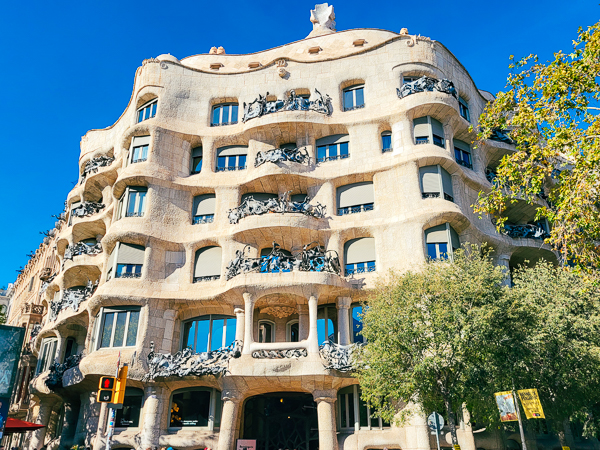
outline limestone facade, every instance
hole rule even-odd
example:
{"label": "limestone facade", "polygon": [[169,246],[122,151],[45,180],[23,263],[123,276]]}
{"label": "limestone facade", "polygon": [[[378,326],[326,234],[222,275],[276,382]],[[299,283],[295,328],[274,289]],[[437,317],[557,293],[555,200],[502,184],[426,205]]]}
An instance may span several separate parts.
{"label": "limestone facade", "polygon": [[[360,340],[359,304],[379,276],[416,267],[432,254],[443,257],[464,241],[493,245],[499,262],[508,266],[552,253],[537,240],[498,234],[489,219],[479,219],[471,210],[479,191],[490,186],[485,172],[515,147],[492,139],[479,148],[472,147],[478,117],[493,96],[478,89],[462,64],[440,42],[402,32],[362,29],[334,32],[333,9],[321,8],[314,16],[315,31],[306,39],[250,55],[229,55],[217,50],[179,60],[168,54],[147,60],[137,69],[130,103],[114,126],[89,132],[81,139],[80,182],[68,195],[65,222],[55,236],[55,276],[34,303],[45,307],[43,326],[30,347],[41,361],[29,389],[33,396],[28,418],[50,426],[34,433],[25,445],[31,449],[85,444],[99,450],[106,442],[107,407],[96,402],[95,395],[100,375],[114,375],[118,357],[129,366],[128,412],[119,415],[112,446],[145,449],[153,446],[234,450],[239,439],[258,439],[258,449],[362,450],[370,447],[428,450],[436,445],[417,406],[412,420],[401,427],[380,422],[359,399],[357,382],[349,373],[331,368],[322,348],[325,340],[342,354]],[[324,216],[294,212],[251,214],[231,224],[230,213],[251,193],[257,200],[287,195],[309,195],[311,204],[326,207]],[[187,365],[180,352],[190,345],[200,361],[208,351],[232,344],[224,360],[226,371],[216,375],[193,375],[200,365],[184,375],[176,370]],[[484,433],[474,434],[464,419],[458,435],[463,450],[503,448],[501,438]],[[450,81],[455,88],[398,94],[404,85],[422,77]],[[299,148],[309,158],[303,161],[254,162],[280,148]],[[82,354],[81,361],[63,365],[59,384],[49,389],[49,360],[65,364],[66,357]],[[325,254],[301,270],[303,246],[315,242]],[[227,264],[243,255],[249,263],[263,257],[256,268],[233,275]],[[151,355],[163,362],[168,375],[151,378]],[[533,212],[519,206],[514,213],[515,224],[528,224]],[[287,261],[288,252],[297,256],[286,269],[269,267]],[[27,274],[16,285],[16,297],[30,298],[22,293]],[[274,242],[287,251],[267,259]],[[285,408],[277,403],[296,405],[285,423]]]}

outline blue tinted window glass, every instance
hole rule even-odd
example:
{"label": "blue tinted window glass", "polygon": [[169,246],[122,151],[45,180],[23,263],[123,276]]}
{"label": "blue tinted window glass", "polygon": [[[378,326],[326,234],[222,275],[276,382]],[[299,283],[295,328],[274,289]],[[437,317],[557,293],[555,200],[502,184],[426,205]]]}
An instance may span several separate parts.
{"label": "blue tinted window glass", "polygon": [[144,111],[143,109],[139,111],[138,116],[138,122],[140,122],[144,120]]}
{"label": "blue tinted window glass", "polygon": [[100,347],[109,347],[111,338],[113,324],[114,318],[114,313],[106,313],[104,320],[104,326],[102,332],[101,343]]}
{"label": "blue tinted window glass", "polygon": [[455,159],[456,161],[460,161],[461,159],[461,153],[459,149],[455,148],[454,150],[455,154]]}
{"label": "blue tinted window glass", "polygon": [[360,306],[352,308],[352,332],[354,339],[355,344],[359,342],[364,342],[364,339],[361,333],[363,327],[362,320],[360,316],[362,313],[362,308],[363,307]]}
{"label": "blue tinted window glass", "polygon": [[129,199],[127,211],[127,215],[133,215],[135,211],[135,206],[137,195],[138,194],[134,192],[129,194]]}
{"label": "blue tinted window glass", "polygon": [[137,274],[141,274],[142,266],[143,265],[138,264],[133,266],[133,272]]}
{"label": "blue tinted window glass", "polygon": [[383,149],[387,149],[392,148],[391,143],[391,135],[386,135],[382,136],[382,147]]}
{"label": "blue tinted window glass", "polygon": [[337,156],[338,154],[338,148],[337,144],[333,144],[335,145],[329,145],[328,148],[328,156],[333,157]]}
{"label": "blue tinted window glass", "polygon": [[339,153],[341,156],[343,155],[347,156],[349,154],[348,149],[348,143],[346,142],[338,144],[340,148]]}
{"label": "blue tinted window glass", "polygon": [[208,319],[204,319],[206,320],[201,320],[197,321],[197,336],[196,341],[195,352],[198,353],[206,352],[208,348],[209,326],[210,323]]}
{"label": "blue tinted window glass", "polygon": [[146,145],[141,148],[141,159],[147,159],[148,151],[149,146]]}
{"label": "blue tinted window glass", "polygon": [[231,108],[231,122],[237,122],[238,112],[238,105],[232,105]]}
{"label": "blue tinted window glass", "polygon": [[447,244],[445,243],[439,243],[438,246],[439,251],[440,259],[446,259],[448,258],[447,249]]}
{"label": "blue tinted window glass", "polygon": [[319,345],[325,342],[326,340],[325,319],[318,319],[317,323],[318,339]]}
{"label": "blue tinted window glass", "polygon": [[232,318],[228,318],[226,324],[226,335],[225,344],[226,346],[230,345],[235,341],[236,329],[236,319]]}
{"label": "blue tinted window glass", "polygon": [[239,158],[239,167],[245,167],[246,165],[246,155],[240,155]]}
{"label": "blue tinted window glass", "polygon": [[463,159],[466,163],[470,165],[471,163],[471,157],[470,153],[466,152],[463,152]]}
{"label": "blue tinted window glass", "polygon": [[221,107],[222,109],[222,116],[221,123],[226,123],[230,121],[230,106],[228,105],[226,105]]}
{"label": "blue tinted window glass", "polygon": [[218,320],[213,320],[212,325],[211,347],[210,348],[211,351],[217,350],[223,346],[223,331],[224,323],[225,319],[216,319]]}
{"label": "blue tinted window glass", "polygon": [[375,261],[370,261],[366,263],[368,271],[374,271],[376,267],[376,265]]}
{"label": "blue tinted window glass", "polygon": [[130,313],[129,322],[126,340],[126,346],[132,346],[136,344],[137,331],[139,322],[139,317],[140,311],[131,311]]}
{"label": "blue tinted window glass", "polygon": [[326,155],[327,147],[325,146],[318,146],[317,149],[317,158],[320,159],[324,158],[328,155]]}
{"label": "blue tinted window glass", "polygon": [[344,107],[347,109],[352,108],[354,105],[353,95],[353,91],[345,91],[344,94]]}
{"label": "blue tinted window glass", "polygon": [[157,102],[151,105],[151,107],[152,109],[150,117],[154,117],[156,113],[157,103]]}
{"label": "blue tinted window glass", "polygon": [[127,312],[119,312],[117,315],[114,338],[113,343],[113,347],[119,347],[123,346],[125,328]]}
{"label": "blue tinted window glass", "polygon": [[237,160],[236,156],[228,156],[227,159],[227,167],[235,167],[237,162],[236,160]]}
{"label": "blue tinted window glass", "polygon": [[220,117],[221,107],[215,107],[213,110],[213,114],[212,123],[215,124],[219,124],[220,122]]}
{"label": "blue tinted window glass", "polygon": [[427,246],[427,254],[429,258],[433,259],[437,259],[437,253],[436,244],[430,243],[428,243]]}
{"label": "blue tinted window glass", "polygon": [[337,341],[335,331],[334,325],[332,320],[330,319],[328,319],[328,335],[327,339],[332,343]]}
{"label": "blue tinted window glass", "polygon": [[226,157],[219,156],[217,160],[217,167],[222,168],[226,166]]}
{"label": "blue tinted window glass", "polygon": [[360,88],[355,90],[355,101],[356,105],[354,106],[360,106],[364,105],[364,92],[363,88]]}
{"label": "blue tinted window glass", "polygon": [[145,208],[145,202],[146,192],[138,192],[139,200],[137,212],[140,214],[141,214],[144,212]]}
{"label": "blue tinted window glass", "polygon": [[194,321],[195,322],[190,322],[186,323],[185,327],[184,340],[184,348],[186,347],[190,347],[193,349],[194,344],[194,340],[196,328],[196,322]]}

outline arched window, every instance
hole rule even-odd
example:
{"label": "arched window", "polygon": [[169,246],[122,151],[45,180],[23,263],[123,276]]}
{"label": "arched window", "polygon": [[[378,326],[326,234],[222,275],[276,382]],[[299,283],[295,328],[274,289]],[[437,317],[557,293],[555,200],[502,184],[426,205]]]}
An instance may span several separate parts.
{"label": "arched window", "polygon": [[317,323],[318,341],[321,345],[326,342],[338,343],[337,316],[337,309],[333,306],[324,306],[317,309]]}
{"label": "arched window", "polygon": [[183,331],[183,343],[182,348],[190,347],[196,353],[200,353],[217,350],[230,345],[235,342],[236,326],[236,321],[235,317],[222,315],[205,315],[191,320],[184,323]]}
{"label": "arched window", "polygon": [[286,341],[289,342],[299,342],[300,338],[299,337],[299,321],[297,320],[292,320],[287,323],[286,328]]}
{"label": "arched window", "polygon": [[370,182],[364,182],[351,184],[339,187],[337,190],[338,216],[357,213],[365,211],[372,211],[374,208],[374,195],[373,182],[369,181]]}
{"label": "arched window", "polygon": [[269,343],[274,342],[275,338],[275,325],[273,322],[265,320],[260,320],[258,323],[258,343]]}
{"label": "arched window", "polygon": [[218,104],[213,107],[211,121],[211,126],[220,126],[227,125],[236,124],[238,120],[238,103],[221,103],[223,104]]}
{"label": "arched window", "polygon": [[156,113],[158,99],[154,98],[141,106],[137,111],[138,112],[137,119],[138,123],[151,118],[155,117]]}
{"label": "arched window", "polygon": [[460,248],[460,242],[459,237],[455,230],[451,227],[449,223],[445,223],[425,230],[425,238],[427,250],[427,256],[432,259],[444,259],[451,258],[454,250]]}
{"label": "arched window", "polygon": [[457,139],[453,140],[454,145],[455,159],[458,164],[469,169],[473,169],[471,154],[471,148],[467,143]]}
{"label": "arched window", "polygon": [[381,134],[382,149],[382,153],[390,152],[393,151],[392,144],[392,135],[391,131],[383,131]]}
{"label": "arched window", "polygon": [[432,166],[424,166],[419,168],[419,175],[423,200],[424,199],[429,198],[443,198],[449,201],[454,201],[452,179],[451,175],[443,168],[439,165],[434,165]]}
{"label": "arched window", "polygon": [[221,147],[217,149],[217,165],[216,170],[217,172],[241,170],[246,170],[246,162],[248,150],[248,146],[234,145],[230,146]]}
{"label": "arched window", "polygon": [[216,280],[220,278],[221,270],[222,249],[218,246],[211,246],[199,249],[196,253],[195,260],[194,279],[194,283],[198,282]]}
{"label": "arched window", "polygon": [[445,147],[444,133],[443,126],[439,121],[429,116],[424,116],[413,120],[415,144],[417,145],[422,144],[428,144],[433,143],[433,144],[443,148]]}
{"label": "arched window", "polygon": [[54,337],[50,337],[48,338],[44,338],[41,344],[41,348],[39,353],[39,357],[36,372],[38,374],[44,372],[49,369],[54,362],[56,357],[56,353],[58,341],[58,338]]}
{"label": "arched window", "polygon": [[200,173],[202,166],[202,160],[203,154],[202,147],[196,147],[192,149],[191,154],[191,171],[190,169],[191,174],[195,174]]}
{"label": "arched window", "polygon": [[349,157],[349,135],[338,134],[336,135],[332,135],[316,140],[317,154],[317,163],[341,159],[345,159]]}
{"label": "arched window", "polygon": [[376,263],[375,242],[374,238],[368,237],[364,238],[359,238],[351,240],[345,243],[344,248],[345,272],[346,276],[354,274],[369,272],[374,272],[376,269]]}
{"label": "arched window", "polygon": [[171,401],[169,428],[194,427],[199,427],[211,430],[220,426],[222,403],[220,397],[221,392],[213,388],[198,387],[178,391],[174,391]]}
{"label": "arched window", "polygon": [[193,217],[192,224],[203,224],[210,223],[214,221],[215,208],[216,204],[216,198],[215,194],[205,194],[203,195],[195,196],[193,200]]}
{"label": "arched window", "polygon": [[141,412],[143,397],[143,390],[141,389],[130,387],[126,387],[126,389],[122,409],[117,409],[116,415],[115,426],[117,428],[135,428],[139,427],[140,412]]}

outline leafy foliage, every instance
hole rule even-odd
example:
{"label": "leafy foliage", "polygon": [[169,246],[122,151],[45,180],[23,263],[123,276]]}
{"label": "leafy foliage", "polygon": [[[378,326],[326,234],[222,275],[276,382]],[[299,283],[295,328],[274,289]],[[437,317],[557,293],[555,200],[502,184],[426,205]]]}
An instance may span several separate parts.
{"label": "leafy foliage", "polygon": [[7,319],[7,310],[6,306],[2,305],[0,305],[0,324],[5,324]]}
{"label": "leafy foliage", "polygon": [[489,213],[498,219],[497,226],[501,228],[506,220],[507,207],[521,199],[533,205],[540,205],[539,195],[542,189],[548,202],[538,209],[536,220],[546,217],[553,224],[548,242],[560,252],[562,263],[575,262],[587,268],[600,266],[600,146],[600,21],[586,30],[580,30],[572,53],[556,52],[553,60],[543,65],[534,54],[508,66],[513,70],[507,81],[507,91],[498,93],[495,101],[488,104],[479,122],[481,131],[477,139],[480,146],[496,130],[505,130],[514,142],[516,151],[504,156],[498,168],[491,192],[481,192],[475,208],[480,214]]}

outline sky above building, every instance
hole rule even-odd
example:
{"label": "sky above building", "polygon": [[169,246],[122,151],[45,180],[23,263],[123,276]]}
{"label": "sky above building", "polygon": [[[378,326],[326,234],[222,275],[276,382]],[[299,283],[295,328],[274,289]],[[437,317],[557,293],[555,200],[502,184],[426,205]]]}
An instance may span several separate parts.
{"label": "sky above building", "polygon": [[[186,2],[179,0],[134,2],[129,0],[93,2],[58,1],[52,2],[34,0],[29,2],[5,2],[0,17],[0,47],[4,56],[4,68],[0,73],[3,92],[0,110],[0,125],[3,165],[0,180],[0,206],[4,216],[0,226],[0,247],[4,253],[0,261],[0,287],[14,281],[19,267],[27,263],[27,253],[36,249],[43,237],[40,232],[51,229],[55,221],[51,216],[62,212],[64,200],[78,179],[79,140],[88,130],[111,126],[119,117],[129,102],[136,69],[144,59],[168,53],[180,58],[206,52],[213,46],[223,46],[228,54],[254,53],[305,38],[312,29],[310,13],[316,1],[277,2],[273,1]],[[505,86],[510,54],[520,57],[534,52],[546,61],[557,50],[570,51],[579,26],[591,26],[600,16],[598,0],[574,0],[566,3],[558,0],[450,1],[431,0],[419,3],[345,0],[334,2],[337,29],[376,28],[399,32],[401,28],[442,42],[469,71],[478,88],[495,93]]]}

